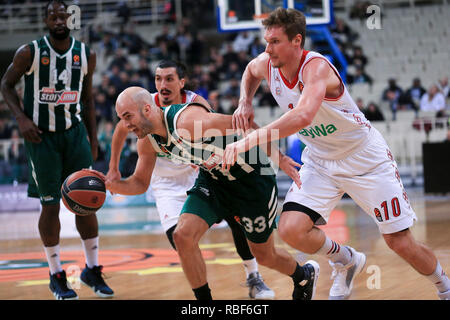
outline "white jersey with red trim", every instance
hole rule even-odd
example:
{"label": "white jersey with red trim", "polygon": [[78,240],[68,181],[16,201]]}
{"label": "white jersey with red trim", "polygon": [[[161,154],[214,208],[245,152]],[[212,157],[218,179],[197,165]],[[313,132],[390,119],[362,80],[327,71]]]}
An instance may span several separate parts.
{"label": "white jersey with red trim", "polygon": [[[158,155],[153,172],[152,177],[152,184],[157,177],[166,178],[179,176],[188,175],[196,173],[195,169],[188,165],[181,163],[175,163],[171,160],[163,153],[158,153]],[[185,90],[182,94],[182,103],[186,103],[193,102],[197,95],[197,94],[191,91]],[[161,107],[159,99],[159,92],[151,94],[153,101],[157,106]]]}
{"label": "white jersey with red trim", "polygon": [[311,124],[297,133],[298,137],[307,147],[312,155],[323,159],[342,159],[355,152],[361,149],[368,141],[369,134],[371,130],[371,124],[357,106],[342,81],[336,68],[322,55],[316,52],[304,50],[298,70],[297,77],[291,82],[287,81],[279,68],[273,67],[270,61],[268,63],[268,83],[273,96],[284,112],[287,112],[295,107],[301,96],[303,85],[303,79],[302,75],[304,67],[313,59],[323,59],[327,61],[341,81],[341,85],[343,89],[342,93],[339,97],[331,98],[325,97]]}
{"label": "white jersey with red trim", "polygon": [[[198,95],[194,92],[187,90],[183,90],[182,95],[181,93],[182,98],[182,102],[180,103],[186,103],[193,102],[193,101],[197,96]],[[157,92],[152,94],[153,101],[158,107],[162,107],[162,106],[159,99],[159,93]]]}

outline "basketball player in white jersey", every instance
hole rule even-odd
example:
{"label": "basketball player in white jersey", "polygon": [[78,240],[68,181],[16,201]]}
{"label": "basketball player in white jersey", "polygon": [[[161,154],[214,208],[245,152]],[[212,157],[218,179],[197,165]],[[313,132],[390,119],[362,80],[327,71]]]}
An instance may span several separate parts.
{"label": "basketball player in white jersey", "polygon": [[301,188],[293,184],[287,194],[280,219],[279,232],[282,239],[296,249],[309,254],[319,254],[328,257],[333,270],[334,281],[329,294],[329,299],[347,299],[351,293],[354,277],[361,272],[365,263],[365,255],[347,246],[342,246],[327,237],[316,225],[325,224],[331,212],[345,192],[376,222],[388,246],[435,285],[440,299],[450,299],[450,282],[433,252],[427,247],[414,239],[409,229],[417,218],[410,204],[391,151],[380,133],[365,119],[348,92],[336,68],[317,52],[308,51],[303,48],[306,30],[305,16],[297,10],[278,8],[263,21],[265,29],[264,37],[267,42],[266,51],[251,61],[244,72],[241,87],[240,104],[233,117],[233,127],[245,131],[250,129],[254,115],[251,101],[262,79],[266,80],[274,97],[285,112],[283,116],[266,126],[248,134],[246,138],[227,146],[223,162],[224,170],[234,163],[238,154],[258,145],[289,136],[295,133],[306,146],[302,156],[303,165],[300,170]]}
{"label": "basketball player in white jersey", "polygon": [[[187,197],[186,191],[192,187],[198,175],[198,170],[195,166],[179,163],[175,163],[163,155],[158,154],[150,185],[156,204],[161,223],[170,243],[174,249],[173,232],[177,224],[181,210]],[[182,64],[167,60],[159,63],[155,71],[155,84],[158,92],[151,95],[154,103],[159,107],[192,102],[198,102],[206,106],[210,107],[207,101],[202,97],[189,90],[184,90],[185,78],[185,68]],[[242,260],[246,274],[246,283],[249,288],[249,297],[257,299],[274,299],[274,293],[264,282],[258,271],[258,264],[251,252],[244,234],[237,223],[233,218],[225,219],[230,227],[238,253]],[[111,156],[107,178],[112,181],[120,178],[121,174],[118,167],[122,148],[129,131],[121,120],[117,125],[112,139]]]}

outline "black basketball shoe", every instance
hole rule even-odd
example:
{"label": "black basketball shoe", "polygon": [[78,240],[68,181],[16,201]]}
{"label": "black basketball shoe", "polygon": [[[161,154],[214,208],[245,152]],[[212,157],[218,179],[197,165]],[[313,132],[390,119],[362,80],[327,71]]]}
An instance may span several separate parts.
{"label": "black basketball shoe", "polygon": [[52,275],[50,273],[50,282],[49,287],[53,294],[56,300],[74,300],[78,299],[76,292],[72,289],[67,281],[66,272],[63,270],[63,271],[56,273]]}
{"label": "black basketball shoe", "polygon": [[298,283],[294,283],[294,290],[292,296],[293,300],[312,300],[314,296],[320,269],[319,265],[316,261],[310,260],[305,263],[303,267],[304,273],[304,280]]}
{"label": "black basketball shoe", "polygon": [[103,266],[95,266],[92,268],[87,268],[87,264],[80,277],[80,282],[91,288],[98,297],[105,298],[113,298],[114,294],[113,290],[106,284],[103,278],[102,273]]}

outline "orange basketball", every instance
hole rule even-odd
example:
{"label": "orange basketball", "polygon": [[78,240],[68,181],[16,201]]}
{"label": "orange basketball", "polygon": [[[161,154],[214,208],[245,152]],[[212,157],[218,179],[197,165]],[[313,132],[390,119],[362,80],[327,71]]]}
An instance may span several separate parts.
{"label": "orange basketball", "polygon": [[73,173],[66,178],[61,188],[61,192],[64,205],[72,212],[77,215],[84,216],[94,214],[99,209],[100,209],[104,202],[106,197],[106,190],[104,182],[100,176],[91,171],[82,170]]}

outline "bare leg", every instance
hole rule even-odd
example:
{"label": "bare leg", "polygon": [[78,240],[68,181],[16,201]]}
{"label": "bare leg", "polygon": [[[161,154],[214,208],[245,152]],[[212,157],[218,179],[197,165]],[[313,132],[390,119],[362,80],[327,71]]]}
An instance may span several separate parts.
{"label": "bare leg", "polygon": [[281,238],[291,246],[305,253],[312,254],[319,254],[329,259],[333,269],[334,279],[333,284],[330,290],[329,298],[335,300],[347,299],[350,295],[353,287],[353,281],[356,275],[360,274],[365,264],[366,259],[365,255],[347,246],[341,249],[341,245],[328,238],[323,231],[316,227],[310,217],[302,212],[296,211],[286,211],[280,216],[279,230]]}
{"label": "bare leg", "polygon": [[94,238],[98,236],[98,222],[96,214],[91,214],[93,215],[83,216],[79,216],[77,215],[75,219],[77,229],[80,235],[83,240]]}
{"label": "bare leg", "polygon": [[60,224],[59,215],[60,207],[59,203],[57,204],[47,205],[43,205],[38,224],[41,239],[45,247],[51,247],[55,246],[59,244],[60,228],[61,228]]}
{"label": "bare leg", "polygon": [[409,229],[391,234],[384,234],[383,236],[388,246],[401,257],[405,260],[418,272],[423,275],[429,275],[433,273],[436,268],[437,263],[437,259],[432,250],[423,244],[416,241],[412,235],[411,231]]}
{"label": "bare leg", "polygon": [[173,234],[173,238],[179,255],[184,273],[193,289],[201,287],[207,283],[206,270],[206,265],[202,256],[198,243],[200,239],[209,228],[207,223],[197,215],[188,213],[183,213],[180,217],[176,228]]}
{"label": "bare leg", "polygon": [[281,238],[292,247],[308,254],[314,254],[322,247],[325,242],[326,236],[324,232],[320,229],[315,227],[313,222],[307,214],[295,211],[287,211],[282,213],[279,223],[279,233]]}
{"label": "bare leg", "polygon": [[275,247],[273,234],[272,233],[265,243],[254,243],[249,241],[250,248],[258,263],[265,266],[278,271],[293,278],[294,290],[292,296],[294,300],[310,300],[314,297],[315,289],[317,282],[317,278],[319,274],[319,265],[314,261],[308,261],[302,268],[297,262],[286,250]]}
{"label": "bare leg", "polygon": [[291,276],[294,272],[296,268],[297,264],[296,260],[285,250],[280,248],[276,248],[274,244],[274,238],[272,233],[265,243],[256,243],[249,241],[250,248],[258,263],[269,268],[276,270],[286,275]]}

